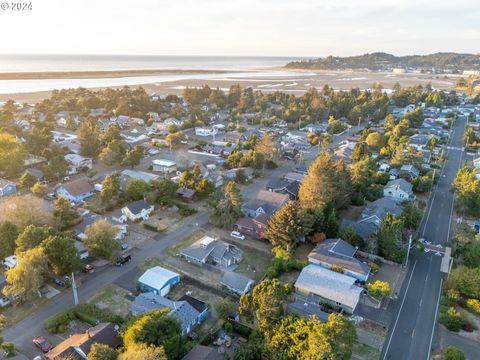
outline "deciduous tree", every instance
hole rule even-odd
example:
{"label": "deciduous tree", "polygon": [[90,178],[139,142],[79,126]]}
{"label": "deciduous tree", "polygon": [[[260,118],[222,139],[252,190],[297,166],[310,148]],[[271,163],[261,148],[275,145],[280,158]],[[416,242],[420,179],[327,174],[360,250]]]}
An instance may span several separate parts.
{"label": "deciduous tree", "polygon": [[67,233],[63,233],[55,236],[50,236],[42,242],[41,246],[45,249],[45,255],[55,274],[60,275],[66,275],[76,270],[80,267],[80,260],[77,254],[77,251],[74,244],[75,240]]}
{"label": "deciduous tree", "polygon": [[120,246],[119,242],[115,238],[118,230],[105,219],[101,219],[86,227],[85,234],[87,238],[84,242],[90,255],[94,257],[102,257],[109,260],[115,259],[115,250],[119,250]]}
{"label": "deciduous tree", "polygon": [[69,201],[63,196],[59,196],[55,201],[54,206],[54,210],[53,214],[54,216],[55,222],[59,230],[64,230],[68,228],[73,225],[73,221],[79,217],[79,214],[75,210]]}

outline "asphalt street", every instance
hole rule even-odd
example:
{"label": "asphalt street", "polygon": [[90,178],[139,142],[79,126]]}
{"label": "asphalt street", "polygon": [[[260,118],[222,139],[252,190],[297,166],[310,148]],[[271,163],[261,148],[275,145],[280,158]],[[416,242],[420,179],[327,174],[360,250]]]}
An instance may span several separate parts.
{"label": "asphalt street", "polygon": [[[393,322],[390,326],[382,353],[381,359],[385,360],[430,359],[435,331],[438,331],[437,315],[439,298],[444,275],[440,273],[441,257],[430,253],[412,251],[409,263],[409,268],[399,297],[394,307]],[[451,216],[453,207],[454,195],[451,190],[453,182],[462,160],[462,151],[463,135],[466,125],[466,117],[460,117],[453,126],[450,142],[450,150],[446,151],[447,158],[441,171],[439,181],[431,197],[421,229],[421,233],[426,240],[436,244],[447,245],[450,235]],[[480,348],[478,352],[480,357]]]}

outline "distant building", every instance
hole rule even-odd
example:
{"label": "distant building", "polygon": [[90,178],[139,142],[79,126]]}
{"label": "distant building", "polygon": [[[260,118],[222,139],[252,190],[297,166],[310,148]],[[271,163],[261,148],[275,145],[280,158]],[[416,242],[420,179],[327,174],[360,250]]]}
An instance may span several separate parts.
{"label": "distant building", "polygon": [[132,203],[125,205],[121,210],[122,214],[127,218],[132,221],[148,220],[150,215],[154,210],[154,206],[148,203],[144,200],[139,200]]}
{"label": "distant building", "polygon": [[62,196],[66,198],[70,201],[76,203],[80,203],[84,201],[90,197],[94,195],[94,188],[85,178],[81,178],[65,184],[60,184],[55,188],[55,192],[58,196]]}
{"label": "distant building", "polygon": [[15,183],[5,179],[0,179],[0,197],[2,197],[10,195],[16,193],[16,185]]}

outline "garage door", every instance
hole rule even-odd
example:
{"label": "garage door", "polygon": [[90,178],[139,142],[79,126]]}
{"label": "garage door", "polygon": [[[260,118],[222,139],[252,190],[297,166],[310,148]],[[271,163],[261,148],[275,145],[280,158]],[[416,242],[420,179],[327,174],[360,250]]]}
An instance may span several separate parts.
{"label": "garage door", "polygon": [[163,296],[167,295],[169,293],[170,289],[170,285],[168,285],[162,289],[161,290],[160,295]]}

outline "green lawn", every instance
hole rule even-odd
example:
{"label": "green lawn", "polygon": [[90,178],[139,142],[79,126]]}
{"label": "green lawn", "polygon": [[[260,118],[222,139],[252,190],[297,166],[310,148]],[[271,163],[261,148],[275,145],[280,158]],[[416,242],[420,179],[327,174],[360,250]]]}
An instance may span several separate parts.
{"label": "green lawn", "polygon": [[157,258],[153,258],[149,260],[140,265],[139,264],[139,269],[143,272],[144,272],[149,269],[156,266],[163,266],[163,265],[160,259]]}
{"label": "green lawn", "polygon": [[255,281],[259,281],[265,275],[267,267],[268,267],[271,261],[272,257],[260,252],[252,250],[245,250],[244,255],[242,260],[235,271],[255,280]]}

